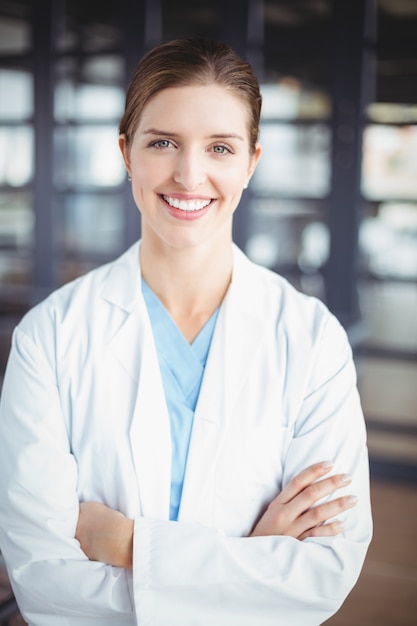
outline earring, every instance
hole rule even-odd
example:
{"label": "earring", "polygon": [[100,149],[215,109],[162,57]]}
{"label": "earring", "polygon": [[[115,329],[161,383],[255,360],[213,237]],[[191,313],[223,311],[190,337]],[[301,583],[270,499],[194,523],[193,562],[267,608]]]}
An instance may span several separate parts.
{"label": "earring", "polygon": [[243,187],[243,189],[247,189],[248,187],[249,182],[247,182]]}
{"label": "earring", "polygon": [[128,174],[128,181],[131,182],[132,180],[132,178],[130,174]]}

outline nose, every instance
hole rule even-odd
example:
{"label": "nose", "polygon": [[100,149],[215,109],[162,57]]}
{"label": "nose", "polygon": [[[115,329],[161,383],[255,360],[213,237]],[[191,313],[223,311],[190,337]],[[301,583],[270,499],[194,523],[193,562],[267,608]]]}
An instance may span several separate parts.
{"label": "nose", "polygon": [[192,191],[196,189],[205,181],[207,176],[204,164],[204,157],[195,150],[180,150],[175,163],[174,180],[188,191]]}

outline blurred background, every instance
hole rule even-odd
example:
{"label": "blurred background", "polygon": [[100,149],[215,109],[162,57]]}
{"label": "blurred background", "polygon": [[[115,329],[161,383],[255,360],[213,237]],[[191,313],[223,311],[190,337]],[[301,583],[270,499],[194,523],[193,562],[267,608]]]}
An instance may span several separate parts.
{"label": "blurred background", "polygon": [[[252,259],[283,274],[300,289],[324,300],[346,328],[354,351],[369,439],[375,534],[360,581],[338,614],[326,623],[335,626],[409,626],[417,624],[417,348],[417,0],[0,0],[0,385],[9,350],[11,332],[25,311],[61,284],[118,255],[140,236],[140,225],[117,145],[118,123],[123,111],[125,89],[138,58],[155,44],[178,36],[204,35],[225,40],[251,62],[261,84],[264,102],[261,130],[263,157],[235,217],[235,240]],[[0,567],[0,624],[22,624],[13,604],[5,572]]]}

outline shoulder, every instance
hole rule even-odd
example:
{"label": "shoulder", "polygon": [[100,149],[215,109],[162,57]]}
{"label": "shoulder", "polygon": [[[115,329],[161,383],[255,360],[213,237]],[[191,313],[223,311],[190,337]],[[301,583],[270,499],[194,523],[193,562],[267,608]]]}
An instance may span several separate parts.
{"label": "shoulder", "polygon": [[117,259],[99,267],[53,291],[48,297],[34,307],[23,317],[18,326],[19,330],[30,337],[35,338],[40,333],[45,336],[49,329],[65,326],[81,327],[90,324],[95,316],[109,307],[109,303],[117,303],[122,308],[132,307],[135,300],[138,296],[138,286],[140,282],[140,274],[138,258],[138,244],[136,243]]}
{"label": "shoulder", "polygon": [[239,291],[258,315],[271,322],[275,327],[278,333],[297,337],[305,341],[309,340],[316,340],[320,337],[327,326],[335,327],[339,331],[343,333],[340,323],[330,311],[324,302],[317,298],[303,293],[293,286],[286,278],[267,268],[259,265],[250,260],[241,250],[235,248],[235,265],[238,275]]}

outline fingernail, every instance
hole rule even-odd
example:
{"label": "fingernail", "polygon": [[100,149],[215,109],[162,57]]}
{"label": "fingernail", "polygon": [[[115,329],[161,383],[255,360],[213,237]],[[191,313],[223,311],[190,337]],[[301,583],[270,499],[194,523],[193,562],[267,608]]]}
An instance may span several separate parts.
{"label": "fingernail", "polygon": [[344,484],[350,483],[352,480],[352,476],[349,474],[345,474],[341,476],[341,482]]}
{"label": "fingernail", "polygon": [[357,496],[350,495],[352,496],[348,496],[346,501],[348,505],[353,506],[358,502],[358,500]]}
{"label": "fingernail", "polygon": [[333,462],[329,460],[328,460],[321,463],[321,467],[324,469],[329,469],[333,467]]}

